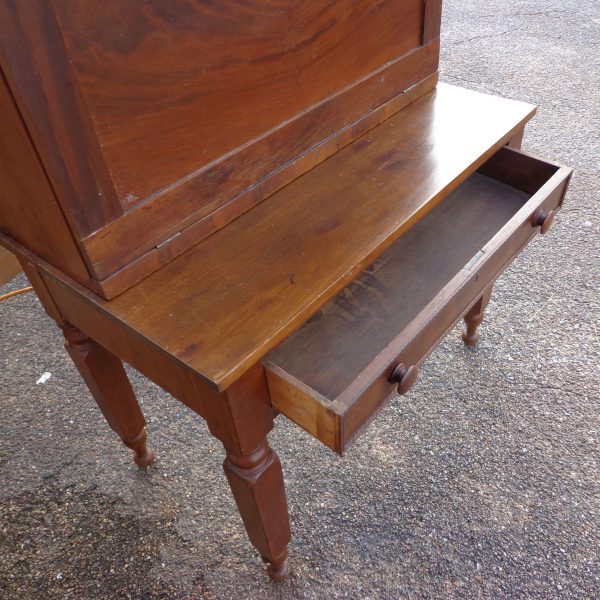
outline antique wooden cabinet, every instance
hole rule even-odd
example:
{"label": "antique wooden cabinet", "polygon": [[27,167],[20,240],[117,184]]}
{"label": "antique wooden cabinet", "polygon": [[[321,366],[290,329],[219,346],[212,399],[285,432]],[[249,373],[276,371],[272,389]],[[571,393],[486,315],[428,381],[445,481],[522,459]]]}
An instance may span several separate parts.
{"label": "antique wooden cabinet", "polygon": [[125,360],[208,421],[209,430],[224,444],[226,473],[249,536],[275,580],[286,576],[290,535],[281,467],[266,438],[280,412],[341,454],[387,400],[410,389],[422,360],[463,315],[467,324],[464,341],[474,345],[494,279],[539,231],[545,234],[562,203],[571,170],[519,150],[524,126],[536,111],[534,106],[437,83],[441,2],[437,0],[262,0],[250,3],[233,0],[81,0],[0,0],[0,242],[16,254],[47,311],[64,331],[68,351],[110,424],[144,467],[155,459],[147,445],[144,420],[121,364]]}
{"label": "antique wooden cabinet", "polygon": [[[0,3],[0,58],[4,80],[1,93],[4,145],[21,144],[30,181],[27,208],[6,190],[3,202],[11,205],[11,215],[2,214],[1,229],[70,276],[106,298],[112,298],[368,130],[416,96],[434,87],[438,61],[439,3],[416,0],[298,2],[285,0],[250,3],[222,0],[198,2],[179,0],[174,2],[29,0]],[[43,213],[50,221],[34,218]]]}

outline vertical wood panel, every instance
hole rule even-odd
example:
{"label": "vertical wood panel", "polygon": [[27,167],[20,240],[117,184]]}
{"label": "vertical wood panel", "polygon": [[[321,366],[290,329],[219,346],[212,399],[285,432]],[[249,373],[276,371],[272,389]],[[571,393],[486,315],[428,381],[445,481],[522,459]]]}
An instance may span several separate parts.
{"label": "vertical wood panel", "polygon": [[82,236],[88,234],[123,213],[119,204],[92,126],[91,117],[80,98],[77,82],[73,77],[70,57],[66,53],[61,32],[58,28],[50,1],[44,0],[0,1],[0,65],[44,165],[49,178],[72,228]]}
{"label": "vertical wood panel", "polygon": [[426,44],[440,37],[440,33],[442,9],[442,0],[424,0],[425,4],[424,20],[423,25],[423,44]]}
{"label": "vertical wood panel", "polygon": [[62,212],[58,204],[5,81],[0,73],[0,229],[50,263],[82,283],[89,282],[88,272]]}

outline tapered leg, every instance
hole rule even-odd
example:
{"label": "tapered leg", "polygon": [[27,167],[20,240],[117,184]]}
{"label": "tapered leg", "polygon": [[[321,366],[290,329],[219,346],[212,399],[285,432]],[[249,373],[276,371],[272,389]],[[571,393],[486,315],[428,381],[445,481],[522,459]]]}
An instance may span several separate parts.
{"label": "tapered leg", "polygon": [[155,459],[154,452],[147,447],[145,421],[121,361],[113,354],[95,342],[81,331],[69,324],[63,324],[63,330],[66,341],[64,345],[110,426],[120,437],[125,445],[134,451],[134,460],[139,467],[146,467],[153,463]]}
{"label": "tapered leg", "polygon": [[478,342],[480,338],[478,331],[478,328],[483,319],[485,310],[491,297],[492,286],[489,286],[473,306],[466,314],[464,318],[466,325],[466,330],[462,336],[463,341],[468,345],[475,346]]}
{"label": "tapered leg", "polygon": [[266,440],[253,452],[245,456],[238,456],[228,453],[224,463],[224,469],[250,540],[260,553],[263,560],[268,563],[267,571],[274,580],[284,579],[288,573],[287,560],[287,545],[290,539],[289,524],[281,464],[277,455],[269,446]]}
{"label": "tapered leg", "polygon": [[274,412],[270,405],[263,368],[259,364],[212,402],[207,420],[211,432],[222,441],[226,451],[224,469],[241,516],[250,540],[266,563],[269,576],[278,582],[288,575],[287,556],[287,546],[291,538],[282,469],[278,456],[270,447],[267,440],[267,433],[272,429]]}

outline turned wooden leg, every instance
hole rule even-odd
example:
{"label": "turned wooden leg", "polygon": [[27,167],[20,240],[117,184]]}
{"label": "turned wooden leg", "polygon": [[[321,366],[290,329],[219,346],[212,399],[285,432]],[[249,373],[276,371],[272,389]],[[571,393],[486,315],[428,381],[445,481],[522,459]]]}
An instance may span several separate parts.
{"label": "turned wooden leg", "polygon": [[281,464],[277,455],[269,446],[266,440],[253,452],[245,456],[237,456],[228,452],[224,464],[224,469],[251,543],[256,547],[264,561],[268,563],[267,570],[270,577],[275,580],[282,580],[288,575],[287,556],[287,545],[290,539],[289,524]]}
{"label": "turned wooden leg", "polygon": [[483,293],[470,310],[465,314],[464,319],[466,326],[466,331],[463,333],[462,338],[467,345],[474,346],[478,343],[480,337],[478,332],[478,328],[483,319],[485,310],[491,297],[492,286],[489,286]]}
{"label": "turned wooden leg", "polygon": [[147,467],[155,461],[155,454],[146,444],[147,436],[144,417],[140,409],[121,361],[114,355],[72,325],[67,323],[62,326],[66,341],[65,346],[75,365],[92,394],[109,425],[121,438],[124,444],[134,451],[134,460],[139,467]]}
{"label": "turned wooden leg", "polygon": [[211,432],[222,441],[226,451],[224,469],[249,538],[267,564],[267,571],[272,580],[282,581],[288,574],[287,547],[291,537],[282,469],[278,456],[269,446],[266,435],[273,427],[274,412],[270,404],[263,368],[258,365],[212,402],[207,421]]}

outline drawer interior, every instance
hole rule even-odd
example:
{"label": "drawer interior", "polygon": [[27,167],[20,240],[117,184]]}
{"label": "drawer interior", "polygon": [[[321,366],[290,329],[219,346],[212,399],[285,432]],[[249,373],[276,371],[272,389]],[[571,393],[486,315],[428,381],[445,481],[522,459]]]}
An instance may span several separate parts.
{"label": "drawer interior", "polygon": [[[350,387],[361,389],[367,387],[370,379],[380,376],[381,368],[371,368],[379,354],[395,342],[399,334],[418,318],[422,310],[441,294],[455,276],[476,259],[482,250],[531,198],[557,172],[559,166],[504,148],[416,224],[299,330],[268,355],[265,361],[274,406],[338,451],[343,443],[344,433],[335,429],[344,427],[344,416],[353,411],[352,404],[361,400],[360,392],[342,402],[338,401]],[[319,436],[314,420],[321,420],[323,409],[327,415],[329,431]],[[395,389],[391,386],[385,390],[387,396]]]}

